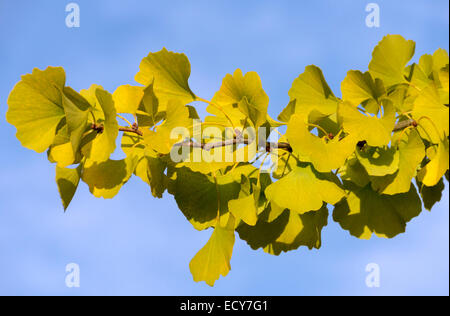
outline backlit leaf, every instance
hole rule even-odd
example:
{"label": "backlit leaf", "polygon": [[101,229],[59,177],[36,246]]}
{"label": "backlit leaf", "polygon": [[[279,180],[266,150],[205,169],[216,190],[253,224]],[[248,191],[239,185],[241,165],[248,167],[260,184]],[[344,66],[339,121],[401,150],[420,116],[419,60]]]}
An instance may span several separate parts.
{"label": "backlit leaf", "polygon": [[232,256],[233,248],[235,240],[234,230],[232,229],[216,226],[208,242],[196,255],[191,261],[189,266],[195,282],[205,281],[208,285],[213,286],[216,280],[220,279],[220,275],[225,276],[228,274],[231,269],[230,261]]}
{"label": "backlit leaf", "polygon": [[63,205],[65,211],[71,202],[76,192],[81,176],[82,169],[82,165],[79,165],[77,168],[73,169],[56,167],[56,181]]}
{"label": "backlit leaf", "polygon": [[408,192],[410,188],[412,179],[416,176],[418,166],[425,156],[425,147],[419,135],[416,130],[411,130],[399,143],[399,159],[398,170],[396,173],[382,177],[372,177],[372,188],[378,192],[391,195]]}
{"label": "backlit leaf", "polygon": [[375,48],[372,54],[372,59],[369,65],[369,70],[373,77],[381,79],[387,87],[406,82],[403,74],[405,66],[406,66],[413,56],[415,51],[415,45],[414,41],[404,39],[401,35],[388,35],[383,38]]}
{"label": "backlit leaf", "polygon": [[335,207],[333,215],[334,220],[340,224],[342,228],[349,231],[351,235],[363,239],[370,239],[374,232],[378,237],[392,238],[401,233],[405,232],[406,224],[413,218],[419,215],[421,211],[421,202],[414,186],[412,184],[408,193],[393,195],[383,195],[373,191],[370,185],[363,188],[357,186],[349,182],[345,182],[345,187],[348,192],[348,198],[338,203]]}
{"label": "backlit leaf", "polygon": [[152,82],[154,82],[154,91],[160,102],[164,109],[164,107],[170,99],[175,99],[184,105],[195,100],[196,96],[191,90],[189,86],[188,81],[190,75],[191,69],[189,61],[185,55],[168,51],[165,47],[162,50],[156,53],[151,53],[143,59],[140,65],[140,70],[136,75],[135,80],[146,87]]}
{"label": "backlit leaf", "polygon": [[283,208],[293,211],[299,214],[303,214],[310,211],[314,211],[320,209],[324,202],[329,203],[334,205],[346,195],[336,182],[339,180],[333,178],[333,174],[321,174],[316,171],[309,165],[299,165],[286,176],[270,185],[266,190],[265,193],[268,200]]}
{"label": "backlit leaf", "polygon": [[392,131],[395,125],[395,111],[390,101],[385,103],[383,116],[379,118],[375,116],[367,116],[359,112],[359,110],[350,104],[344,102],[339,104],[338,115],[342,124],[344,131],[354,137],[361,141],[365,140],[369,146],[379,147],[387,145],[390,141]]}
{"label": "backlit leaf", "polygon": [[327,141],[325,137],[320,138],[310,133],[308,127],[305,123],[304,118],[298,115],[293,115],[289,121],[287,133],[286,135],[293,149],[293,151],[301,161],[311,162],[316,170],[323,173],[329,172],[342,166],[346,160],[354,151],[358,140],[350,135],[341,139],[337,137]]}
{"label": "backlit leaf", "polygon": [[319,67],[312,65],[306,67],[304,73],[294,80],[293,84],[288,94],[292,100],[296,99],[295,112],[298,114],[308,115],[313,111],[319,113],[316,115],[327,116],[336,112],[338,101],[334,95],[326,82],[322,72]]}
{"label": "backlit leaf", "polygon": [[40,153],[44,152],[52,144],[55,137],[56,129],[58,125],[65,115],[62,103],[62,93],[65,83],[65,71],[61,68],[50,67],[45,70],[34,69],[32,74],[28,74],[23,76],[21,81],[16,85],[9,96],[8,101],[9,108],[6,117],[8,122],[16,127],[17,131],[17,137],[24,147],[28,148]]}

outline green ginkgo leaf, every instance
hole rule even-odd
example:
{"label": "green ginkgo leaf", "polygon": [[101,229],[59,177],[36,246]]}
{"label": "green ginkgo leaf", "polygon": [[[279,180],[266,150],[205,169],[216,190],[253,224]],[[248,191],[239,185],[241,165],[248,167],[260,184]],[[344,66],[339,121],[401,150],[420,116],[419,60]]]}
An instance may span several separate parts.
{"label": "green ginkgo leaf", "polygon": [[412,179],[416,176],[417,170],[425,155],[425,147],[417,131],[415,130],[411,130],[398,143],[399,151],[399,157],[398,170],[396,173],[382,177],[372,177],[371,180],[373,189],[380,193],[392,195],[408,192],[410,188]]}
{"label": "green ginkgo leaf", "polygon": [[369,72],[361,73],[363,72],[350,70],[341,85],[342,97],[343,100],[348,102],[356,107],[363,103],[366,110],[371,113],[377,113],[380,105],[380,99],[385,93],[384,85],[379,78],[374,80]]}
{"label": "green ginkgo leaf", "polygon": [[431,187],[437,185],[440,180],[444,175],[449,168],[449,142],[447,138],[446,138],[439,142],[435,153],[430,162],[429,162],[418,172],[417,179],[425,185]]}
{"label": "green ginkgo leaf", "polygon": [[348,192],[348,198],[336,204],[333,214],[334,220],[340,224],[343,229],[348,230],[350,234],[361,239],[370,239],[373,233],[380,237],[388,238],[392,238],[401,233],[405,232],[407,223],[413,218],[419,215],[421,211],[421,202],[414,186],[411,185],[410,190],[406,193],[394,195],[383,195],[373,191],[370,185],[362,188],[349,182],[344,182],[345,187]]}
{"label": "green ginkgo leaf", "polygon": [[372,54],[372,59],[369,65],[369,70],[373,77],[381,79],[387,87],[406,82],[404,75],[404,68],[414,55],[415,49],[415,45],[414,41],[404,39],[401,35],[386,35],[375,48]]}
{"label": "green ginkgo leaf", "polygon": [[251,226],[244,223],[239,226],[237,230],[241,239],[245,240],[250,247],[255,250],[263,248],[265,252],[274,255],[278,255],[282,252],[298,249],[301,246],[305,246],[310,249],[314,248],[319,249],[321,245],[321,232],[323,227],[327,225],[328,211],[324,204],[318,211],[314,211],[301,214],[287,210],[283,210],[273,221],[266,221],[268,216],[269,209],[262,214],[255,226]]}
{"label": "green ginkgo leaf", "polygon": [[164,122],[156,128],[156,132],[149,130],[144,130],[144,140],[147,146],[162,154],[169,154],[174,144],[182,140],[180,135],[173,135],[177,128],[184,128],[188,130],[192,129],[192,120],[190,117],[189,109],[177,100],[170,100],[167,105],[166,118]]}
{"label": "green ginkgo leaf", "polygon": [[[260,77],[256,72],[247,72],[244,76],[240,69],[237,69],[233,75],[227,74],[223,80],[220,90],[216,92],[211,102],[217,106],[211,105],[206,109],[210,113],[223,118],[225,111],[229,119],[230,117],[236,127],[241,126],[241,122],[246,118],[250,120],[256,128],[264,124],[267,119],[267,111],[269,102],[269,98],[263,89]],[[216,107],[218,106],[222,109],[221,110]]]}
{"label": "green ginkgo leaf", "polygon": [[435,186],[430,187],[423,185],[421,182],[417,181],[417,187],[418,185],[420,195],[421,195],[424,206],[427,210],[431,211],[434,205],[441,200],[443,191],[444,191],[445,187],[444,181],[442,177]]}
{"label": "green ginkgo leaf", "polygon": [[311,162],[316,170],[323,173],[329,172],[342,166],[346,160],[354,151],[358,140],[350,135],[342,139],[336,137],[327,141],[325,137],[321,138],[310,133],[304,118],[296,114],[292,116],[289,122],[286,136],[293,149],[293,151],[301,161]]}
{"label": "green ginkgo leaf", "polygon": [[322,229],[328,224],[328,210],[325,204],[318,211],[308,212],[304,214],[300,214],[290,211],[289,214],[289,219],[282,233],[271,243],[264,247],[264,251],[273,255],[278,255],[282,252],[286,252],[297,249],[301,246],[307,246],[310,250],[314,248],[319,249],[322,243],[321,236]]}
{"label": "green ginkgo leaf", "polygon": [[449,107],[444,105],[441,100],[438,90],[434,84],[432,84],[421,90],[421,91],[414,103],[414,106],[412,112],[412,116],[419,124],[419,131],[422,137],[435,144],[439,143],[441,139],[447,137],[449,134]]}
{"label": "green ginkgo leaf", "polygon": [[180,169],[176,169],[176,179],[172,180],[169,189],[169,193],[173,194],[180,209],[186,217],[197,230],[203,230],[212,226],[216,223],[218,217],[224,217],[229,216],[228,201],[239,198],[240,188],[240,184],[235,180],[231,174],[211,176],[192,171],[185,167]]}
{"label": "green ginkgo leaf", "polygon": [[221,226],[216,226],[208,242],[195,256],[191,261],[189,266],[195,282],[205,281],[204,282],[211,286],[219,279],[221,275],[225,277],[231,269],[230,262],[232,255],[235,239],[234,229],[219,227]]}
{"label": "green ginkgo leaf", "polygon": [[377,177],[394,174],[399,168],[400,154],[398,150],[393,147],[389,148],[381,147],[371,147],[367,146],[362,149],[356,151],[356,155],[359,161],[364,168],[370,176],[377,176]]}
{"label": "green ginkgo leaf", "polygon": [[116,148],[116,139],[118,136],[119,130],[118,132],[119,126],[116,117],[116,112],[112,96],[106,91],[100,88],[96,88],[95,90],[91,90],[91,93],[94,93],[97,106],[99,106],[102,114],[100,118],[98,118],[97,124],[102,125],[103,129],[102,133],[97,134],[96,130],[91,132],[95,134],[95,138],[90,142],[83,146],[82,152],[87,158],[93,162],[102,162],[107,161]]}
{"label": "green ginkgo leaf", "polygon": [[291,101],[296,99],[295,112],[299,114],[308,116],[312,112],[316,112],[318,116],[327,116],[336,112],[338,100],[334,95],[326,82],[321,69],[313,65],[311,65],[306,67],[304,73],[294,80],[291,88],[288,93],[291,99]]}
{"label": "green ginkgo leaf", "polygon": [[100,198],[111,199],[116,196],[124,184],[129,180],[132,175],[137,163],[137,157],[133,156],[120,160],[110,160],[100,163],[90,161],[86,161],[81,179],[89,186],[90,191],[95,197]]}
{"label": "green ginkgo leaf", "polygon": [[63,205],[65,211],[71,202],[75,194],[78,187],[81,176],[82,170],[82,165],[79,165],[77,168],[73,169],[56,167],[56,181]]}
{"label": "green ginkgo leaf", "polygon": [[138,110],[140,104],[144,95],[144,90],[142,87],[127,85],[119,86],[113,94],[113,98],[115,106],[117,113],[122,113],[135,114]]}
{"label": "green ginkgo leaf", "polygon": [[361,187],[365,187],[370,181],[370,177],[364,167],[359,161],[354,153],[347,161],[339,170],[339,174],[342,180],[349,181]]}
{"label": "green ginkgo leaf", "polygon": [[45,70],[34,69],[32,74],[28,74],[23,76],[21,81],[14,87],[7,101],[9,106],[6,116],[8,122],[16,127],[17,131],[17,137],[24,147],[35,151],[41,153],[48,149],[55,137],[57,127],[65,115],[64,109],[62,103],[62,93],[65,83],[65,73],[63,68],[58,68],[50,67]]}
{"label": "green ginkgo leaf", "polygon": [[163,110],[165,106],[170,99],[175,99],[184,105],[195,100],[196,96],[191,90],[189,86],[188,81],[190,75],[191,69],[189,61],[185,55],[168,51],[165,47],[160,51],[155,53],[151,53],[143,59],[140,65],[140,71],[135,75],[135,80],[141,84],[147,86],[154,81],[154,91],[160,102]]}
{"label": "green ginkgo leaf", "polygon": [[338,111],[338,115],[343,127],[344,131],[361,141],[365,140],[369,146],[379,147],[387,145],[390,142],[392,131],[395,125],[395,111],[391,102],[386,101],[384,105],[384,112],[381,118],[374,116],[366,116],[353,106],[345,102],[339,104]]}
{"label": "green ginkgo leaf", "polygon": [[329,203],[334,205],[343,198],[345,194],[338,184],[338,179],[334,178],[333,174],[321,174],[314,170],[310,164],[300,164],[286,176],[270,185],[264,192],[268,200],[285,209],[289,209],[299,214],[303,214],[310,211],[314,211],[320,209],[324,202]]}

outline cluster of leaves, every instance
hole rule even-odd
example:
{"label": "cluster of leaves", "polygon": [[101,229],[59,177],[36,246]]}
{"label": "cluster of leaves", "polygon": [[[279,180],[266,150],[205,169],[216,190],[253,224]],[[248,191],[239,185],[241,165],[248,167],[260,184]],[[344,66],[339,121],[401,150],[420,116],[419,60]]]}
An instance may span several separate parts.
{"label": "cluster of leaves", "polygon": [[[35,69],[32,74],[25,75],[9,95],[7,121],[17,128],[17,137],[23,146],[40,153],[47,151],[49,161],[56,164],[56,180],[65,210],[71,201],[82,179],[95,197],[113,198],[134,174],[148,184],[154,197],[161,198],[165,192],[173,195],[180,209],[197,230],[214,229],[210,239],[191,261],[190,268],[195,281],[204,281],[210,285],[229,272],[236,232],[253,249],[262,248],[265,252],[275,255],[305,246],[311,249],[321,247],[321,231],[328,221],[328,204],[334,206],[333,219],[357,238],[367,239],[374,235],[391,238],[405,231],[407,222],[421,213],[423,203],[428,210],[440,199],[444,187],[443,178],[449,168],[449,58],[444,50],[439,49],[432,55],[423,55],[418,62],[408,65],[415,51],[415,43],[397,35],[390,35],[383,38],[375,49],[367,72],[349,71],[341,86],[342,98],[336,97],[328,86],[320,68],[311,65],[294,81],[289,93],[290,101],[276,121],[267,114],[269,99],[263,89],[259,76],[254,72],[242,73],[239,69],[225,77],[219,90],[210,102],[199,97],[189,88],[190,64],[185,55],[163,50],[145,57],[135,78],[140,85],[121,85],[112,95],[96,84],[78,93],[65,85],[65,74],[62,68]],[[171,139],[171,131],[176,127],[184,127],[191,131],[199,117],[195,109],[189,104],[194,101],[206,102],[209,115],[202,122],[202,126],[231,127],[235,130],[246,127],[265,128],[287,126],[287,133],[280,138],[288,147],[263,148],[262,155],[270,156],[277,166],[269,173],[262,173],[255,163],[255,155],[250,155],[245,162],[173,162],[169,155],[183,139]],[[127,158],[120,160],[109,159],[115,150],[118,133],[122,130],[121,147]],[[233,154],[247,148],[235,144],[226,145]],[[210,137],[189,140],[202,144],[218,140]],[[199,154],[206,149],[201,147],[190,147],[190,154]],[[123,117],[123,113],[134,116],[136,122],[132,123]],[[117,118],[127,121],[130,126],[119,126]]]}

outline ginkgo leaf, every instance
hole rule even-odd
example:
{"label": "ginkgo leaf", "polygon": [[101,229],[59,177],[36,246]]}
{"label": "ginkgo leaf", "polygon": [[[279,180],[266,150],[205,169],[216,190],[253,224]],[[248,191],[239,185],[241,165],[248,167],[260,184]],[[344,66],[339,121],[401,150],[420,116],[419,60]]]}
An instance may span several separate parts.
{"label": "ginkgo leaf", "polygon": [[122,113],[135,114],[137,111],[144,95],[144,91],[142,87],[127,85],[119,86],[113,94],[113,98],[115,106],[117,113]]}
{"label": "ginkgo leaf", "polygon": [[323,173],[329,172],[342,166],[346,160],[354,151],[358,140],[350,135],[342,139],[336,137],[327,141],[325,137],[321,138],[310,133],[304,118],[296,114],[292,116],[289,122],[286,135],[293,150],[293,151],[301,161],[311,162],[316,170]]}
{"label": "ginkgo leaf", "polygon": [[163,110],[170,99],[175,99],[184,105],[195,100],[196,96],[191,90],[189,86],[188,81],[190,75],[191,69],[189,61],[185,55],[168,51],[165,47],[160,51],[155,53],[151,53],[143,59],[140,65],[140,71],[135,75],[135,80],[146,87],[152,82],[154,82],[154,91],[160,102]]}
{"label": "ginkgo leaf", "polygon": [[71,88],[66,86],[63,90],[62,98],[62,102],[63,106],[66,116],[66,123],[67,123],[70,140],[72,144],[73,149],[74,153],[78,151],[83,135],[86,131],[88,124],[88,118],[90,111],[90,105],[86,99]]}
{"label": "ginkgo leaf", "polygon": [[67,124],[65,124],[65,119],[60,123],[61,127],[57,129],[56,135],[52,144],[49,149],[48,153],[48,157],[49,161],[53,163],[57,163],[58,167],[64,168],[76,163],[79,163],[82,157],[81,153],[79,151],[74,153],[73,147],[71,142]]}
{"label": "ginkgo leaf", "polygon": [[79,165],[77,168],[73,169],[56,167],[56,181],[63,205],[65,211],[71,202],[76,192],[81,176],[82,169],[82,165]]}
{"label": "ginkgo leaf", "polygon": [[399,168],[400,154],[398,150],[393,147],[389,148],[377,147],[369,147],[367,146],[362,149],[356,151],[356,155],[358,159],[361,164],[365,169],[370,176],[382,176],[394,174]]}
{"label": "ginkgo leaf", "polygon": [[157,153],[150,149],[147,149],[143,142],[143,138],[138,135],[130,133],[123,133],[122,142],[121,146],[127,157],[135,156],[138,161],[134,170],[134,174],[140,178],[149,185],[153,196],[158,198],[162,198],[164,193],[167,188],[167,178],[165,174],[165,171],[167,167],[167,162],[163,157],[159,157]]}
{"label": "ginkgo leaf", "polygon": [[392,131],[395,125],[395,111],[391,102],[385,102],[383,117],[379,118],[375,116],[367,116],[359,112],[359,110],[353,106],[345,102],[339,104],[338,111],[338,115],[345,132],[360,140],[365,140],[369,146],[379,147],[387,145],[390,142]]}
{"label": "ginkgo leaf", "polygon": [[361,187],[365,187],[370,181],[370,177],[367,172],[363,166],[356,157],[355,153],[351,158],[349,158],[345,164],[339,169],[339,174],[342,180],[350,181],[357,185]]}
{"label": "ginkgo leaf", "polygon": [[65,115],[62,103],[62,93],[65,83],[65,73],[63,68],[58,68],[50,67],[45,70],[34,69],[32,74],[28,74],[23,76],[21,81],[16,85],[10,94],[7,102],[9,106],[6,116],[7,121],[16,127],[17,131],[16,136],[25,148],[31,149],[39,153],[44,152],[53,143],[58,125]]}
{"label": "ginkgo leaf", "polygon": [[169,189],[169,193],[173,194],[180,209],[186,217],[197,230],[203,230],[214,225],[218,216],[224,216],[229,212],[228,201],[238,198],[240,191],[240,184],[236,182],[231,174],[212,176],[205,175],[197,172],[193,172],[185,167],[180,169],[176,169],[176,179],[172,181]]}
{"label": "ginkgo leaf", "polygon": [[404,39],[401,35],[386,35],[375,48],[372,54],[372,59],[369,65],[369,70],[373,77],[381,79],[387,87],[406,82],[404,75],[404,68],[414,55],[415,49],[415,45],[414,41]]}
{"label": "ginkgo leaf", "polygon": [[439,79],[441,86],[440,92],[441,94],[441,101],[444,101],[447,105],[449,101],[449,66],[447,63],[446,67],[442,68],[439,72]]}
{"label": "ginkgo leaf", "polygon": [[408,87],[402,86],[398,86],[395,90],[390,93],[386,98],[391,101],[394,107],[398,112],[403,113],[409,112],[412,110],[415,99],[416,96],[414,96],[410,94],[410,90]]}
{"label": "ginkgo leaf", "polygon": [[295,112],[296,106],[296,99],[292,99],[288,104],[283,110],[278,117],[278,120],[284,122],[289,122],[289,121],[291,117]]}
{"label": "ginkgo leaf", "polygon": [[424,206],[427,210],[431,211],[434,205],[441,200],[442,196],[442,192],[444,191],[445,187],[444,181],[442,177],[435,186],[430,187],[423,185],[421,182],[417,181],[417,187],[418,185],[420,195],[421,195]]}
{"label": "ginkgo leaf", "polygon": [[149,130],[144,130],[144,141],[147,146],[162,154],[169,154],[174,144],[182,140],[179,138],[174,138],[173,132],[175,128],[185,128],[189,130],[192,128],[192,120],[190,117],[189,109],[177,100],[170,100],[167,105],[166,120],[162,124],[157,127],[156,132]]}
{"label": "ginkgo leaf", "polygon": [[417,131],[412,129],[403,139],[399,141],[399,156],[398,171],[394,174],[381,177],[372,177],[371,180],[373,189],[380,193],[391,195],[408,192],[410,188],[412,179],[416,176],[418,166],[419,166],[425,156],[425,147]]}
{"label": "ginkgo leaf", "polygon": [[349,182],[344,182],[344,186],[348,192],[348,198],[336,204],[333,214],[334,220],[340,224],[343,229],[348,230],[350,234],[361,239],[370,239],[373,233],[380,237],[388,238],[392,238],[401,233],[405,232],[407,223],[413,218],[419,215],[421,211],[421,202],[414,186],[411,185],[410,190],[406,193],[394,195],[383,195],[373,191],[370,184],[363,188],[357,186]]}
{"label": "ginkgo leaf", "polygon": [[313,65],[311,65],[306,67],[304,73],[294,80],[291,88],[288,93],[291,99],[292,100],[296,99],[295,112],[298,114],[309,115],[312,111],[317,112],[317,115],[322,116],[327,116],[336,112],[338,100],[334,95],[326,82],[321,69]]}
{"label": "ginkgo leaf", "polygon": [[98,88],[94,91],[96,102],[102,111],[102,115],[96,124],[101,124],[103,127],[103,132],[98,134],[95,130],[91,132],[96,134],[94,139],[83,146],[82,151],[87,158],[93,162],[102,162],[107,161],[116,148],[116,138],[118,137],[119,127],[116,117],[116,112],[113,99],[110,93],[100,88]]}
{"label": "ginkgo leaf", "polygon": [[195,256],[191,261],[189,266],[195,282],[203,281],[212,287],[221,275],[225,277],[231,269],[230,260],[231,260],[235,239],[234,230],[232,229],[216,226],[208,242]]}
{"label": "ginkgo leaf", "polygon": [[147,86],[144,90],[144,94],[141,102],[138,108],[137,115],[137,119],[139,127],[151,127],[157,124],[161,120],[165,117],[165,112],[159,112],[159,101],[156,96],[154,92],[154,84],[153,82]]}
{"label": "ginkgo leaf", "polygon": [[374,80],[369,72],[361,73],[363,72],[350,70],[341,85],[342,95],[342,99],[355,107],[365,102],[365,109],[371,113],[377,113],[379,109],[380,98],[385,94],[384,86],[380,79],[376,79]]}
{"label": "ginkgo leaf", "polygon": [[[256,72],[249,72],[244,75],[240,69],[237,69],[233,75],[227,74],[223,80],[220,90],[216,92],[211,102],[217,106],[212,105],[208,106],[207,111],[212,114],[219,116],[224,116],[224,111],[231,119],[236,127],[241,126],[241,121],[247,117],[253,124],[255,128],[263,125],[266,121],[269,99],[262,87],[261,79]],[[217,108],[218,105],[221,109]]]}
{"label": "ginkgo leaf", "polygon": [[289,212],[289,219],[282,233],[271,243],[264,247],[264,251],[273,255],[278,255],[282,252],[286,252],[297,249],[301,246],[307,246],[310,250],[314,248],[319,249],[322,243],[321,236],[322,229],[328,224],[328,210],[325,204],[318,211],[310,212],[303,214],[297,214],[294,212]]}
{"label": "ginkgo leaf", "polygon": [[[301,246],[305,246],[310,249],[314,248],[319,249],[321,245],[321,232],[323,227],[327,225],[328,211],[324,204],[320,210],[306,213],[301,215],[286,209],[271,222],[266,221],[264,217],[260,218],[254,227],[246,224],[241,224],[237,229],[240,238],[246,241],[249,246],[253,249],[263,248],[265,252],[274,255],[278,255],[282,252],[298,249]],[[266,212],[261,215],[267,215]]]}
{"label": "ginkgo leaf", "polygon": [[241,186],[241,190],[238,199],[229,201],[229,210],[237,220],[241,220],[247,224],[253,226],[255,225],[258,219],[258,215],[265,210],[267,204],[267,200],[265,199],[264,192],[265,188],[271,183],[270,178],[271,177],[267,177],[268,181],[266,181],[263,185],[256,183],[252,182],[247,176],[242,175]]}
{"label": "ginkgo leaf", "polygon": [[84,171],[82,175],[82,180],[88,184],[90,191],[95,197],[100,198],[110,199],[117,195],[122,187],[131,177],[137,163],[137,159],[134,155],[121,160],[109,160],[101,163],[86,161],[84,167]]}
{"label": "ginkgo leaf", "polygon": [[314,211],[320,209],[324,202],[329,203],[334,205],[343,198],[345,194],[338,184],[338,179],[334,178],[332,174],[321,174],[314,170],[309,164],[305,165],[300,164],[286,176],[270,185],[265,191],[265,195],[269,201],[274,203],[281,207],[295,212],[299,214],[303,214],[309,211]]}
{"label": "ginkgo leaf", "polygon": [[441,101],[438,91],[434,84],[431,84],[422,90],[414,103],[414,106],[412,112],[412,117],[419,123],[419,131],[421,134],[422,138],[426,139],[436,144],[440,142],[440,139],[447,137],[449,134],[449,107],[444,105]]}
{"label": "ginkgo leaf", "polygon": [[444,175],[449,168],[449,142],[447,138],[446,138],[440,142],[437,147],[436,152],[434,156],[418,173],[417,177],[420,182],[427,186],[432,187],[436,185]]}

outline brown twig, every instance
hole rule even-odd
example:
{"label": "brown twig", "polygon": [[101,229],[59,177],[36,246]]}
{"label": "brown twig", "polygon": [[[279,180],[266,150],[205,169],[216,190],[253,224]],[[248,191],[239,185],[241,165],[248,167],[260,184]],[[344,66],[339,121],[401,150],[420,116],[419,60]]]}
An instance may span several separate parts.
{"label": "brown twig", "polygon": [[[237,128],[235,132],[237,136],[233,139],[211,143],[199,143],[191,141],[186,141],[173,145],[179,147],[185,147],[200,148],[204,150],[209,151],[215,148],[228,146],[233,145],[245,144],[247,145],[251,142],[245,139],[240,131]],[[293,150],[290,144],[285,142],[273,143],[275,142],[266,142],[266,151],[269,152],[275,149],[285,150],[291,153]],[[402,130],[410,126],[417,127],[417,122],[413,119],[409,119],[404,121],[403,121],[396,124],[393,129],[393,132],[397,132]],[[141,130],[139,130],[138,126],[135,122],[131,127],[120,127],[119,131],[125,132],[134,133],[140,136],[144,136]],[[101,134],[104,130],[104,127],[101,125],[92,124],[91,128]],[[358,142],[358,147],[363,148],[367,141],[362,141]]]}

